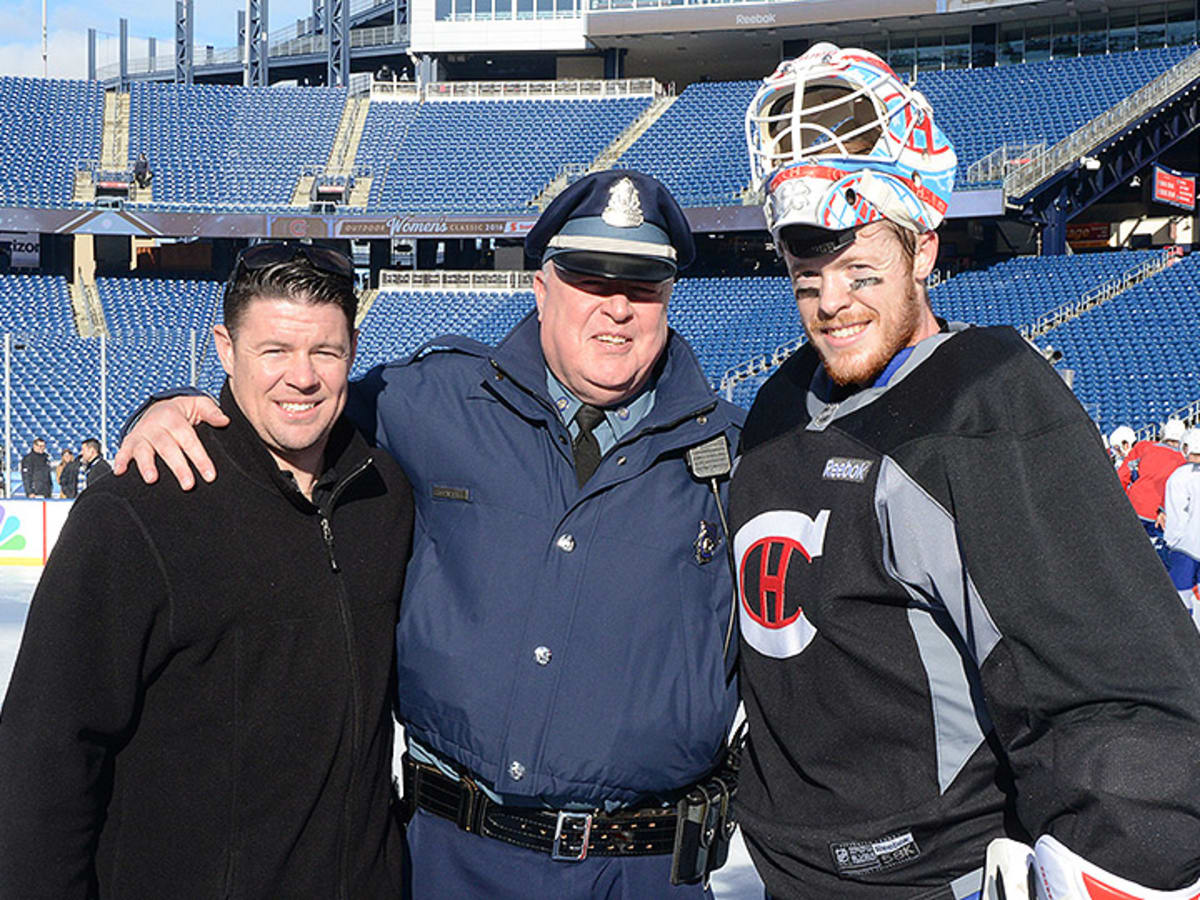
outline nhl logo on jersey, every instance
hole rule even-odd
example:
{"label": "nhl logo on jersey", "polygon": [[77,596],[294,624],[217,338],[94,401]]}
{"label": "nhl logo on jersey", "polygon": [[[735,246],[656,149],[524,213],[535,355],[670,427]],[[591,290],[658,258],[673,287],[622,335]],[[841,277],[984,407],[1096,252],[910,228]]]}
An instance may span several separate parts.
{"label": "nhl logo on jersey", "polygon": [[[794,584],[797,568],[808,566],[822,554],[830,510],[821,510],[815,519],[803,513],[790,510],[773,510],[756,515],[740,528],[734,540],[735,557],[738,561],[739,617],[742,635],[750,646],[761,654],[780,659],[789,658],[803,651],[815,636],[816,629],[805,616]],[[788,589],[789,581],[793,582],[792,591]]]}

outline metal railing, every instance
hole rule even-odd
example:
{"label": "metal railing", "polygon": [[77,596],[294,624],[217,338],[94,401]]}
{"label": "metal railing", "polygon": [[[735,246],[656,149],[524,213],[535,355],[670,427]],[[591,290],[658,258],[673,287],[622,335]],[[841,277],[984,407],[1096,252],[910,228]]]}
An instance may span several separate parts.
{"label": "metal railing", "polygon": [[1026,165],[1034,158],[1047,150],[1045,141],[1035,143],[1003,144],[966,168],[965,183],[976,184],[1000,181],[1019,168]]}
{"label": "metal railing", "polygon": [[[1164,421],[1174,418],[1181,420],[1185,426],[1194,427],[1200,424],[1200,398],[1172,412],[1166,416]],[[1157,438],[1161,429],[1158,423],[1151,422],[1134,431],[1136,440],[1153,440]]]}
{"label": "metal railing", "polygon": [[506,292],[531,290],[535,273],[531,271],[474,271],[380,270],[379,292],[394,291],[496,291]]}
{"label": "metal railing", "polygon": [[[137,328],[109,335],[103,332],[91,337],[80,337],[72,333],[0,332],[0,366],[5,390],[0,398],[0,437],[6,469],[11,470],[11,456],[35,436],[44,435],[53,447],[77,446],[83,438],[98,437],[107,456],[107,448],[115,445],[116,431],[142,396],[129,396],[130,371],[138,371],[138,359],[170,358],[186,364],[190,384],[210,389],[217,385],[199,383],[204,374],[202,363],[208,350],[206,332],[195,329]],[[72,365],[70,386],[56,386],[54,367]],[[70,434],[54,424],[65,411],[73,414]],[[148,384],[131,390],[145,394],[170,385]],[[9,482],[10,494],[21,482]]]}
{"label": "metal railing", "polygon": [[[787,0],[590,0],[588,7],[590,12],[652,10],[698,6],[735,6],[750,3],[760,3],[787,2]],[[770,24],[765,18],[758,21],[738,24]]]}
{"label": "metal railing", "polygon": [[1030,339],[1042,336],[1051,330],[1077,317],[1088,310],[1121,294],[1162,270],[1175,260],[1165,252],[1158,256],[1144,262],[1084,294],[1079,298],[1044,314],[1032,322],[1021,326],[1018,331],[1025,337]]}
{"label": "metal railing", "polygon": [[[276,59],[327,53],[328,37],[324,32],[317,34],[294,24],[272,32],[268,38],[268,58]],[[351,49],[395,45],[407,45],[409,41],[409,26],[405,24],[350,29],[350,45]],[[217,48],[210,45],[194,46],[193,57],[195,66],[241,64],[245,57],[244,45]],[[127,75],[141,75],[153,72],[174,75],[174,56],[157,54],[156,57],[132,57],[127,60]],[[97,79],[104,80],[120,77],[120,62],[97,67]]]}
{"label": "metal railing", "polygon": [[478,100],[540,98],[545,99],[624,97],[642,96],[657,97],[665,90],[657,80],[650,78],[634,79],[610,80],[597,79],[562,81],[549,80],[535,81],[451,82],[431,82],[423,85],[422,97],[426,100]]}
{"label": "metal railing", "polygon": [[748,360],[729,369],[724,373],[715,387],[726,399],[732,401],[732,393],[735,385],[752,377],[769,372],[780,365],[798,350],[808,340],[804,334],[778,346],[769,352],[755,355]]}
{"label": "metal railing", "polygon": [[1079,162],[1081,158],[1117,135],[1151,110],[1159,106],[1200,77],[1200,49],[1160,76],[1005,177],[1003,190],[1006,197],[1022,197],[1027,195],[1041,182]]}

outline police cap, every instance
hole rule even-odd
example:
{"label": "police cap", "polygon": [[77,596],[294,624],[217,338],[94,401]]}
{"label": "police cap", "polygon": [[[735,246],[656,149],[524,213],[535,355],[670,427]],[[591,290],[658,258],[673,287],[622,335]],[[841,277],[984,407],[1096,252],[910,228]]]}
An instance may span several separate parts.
{"label": "police cap", "polygon": [[695,249],[690,227],[681,208],[662,183],[647,175],[632,170],[608,170],[588,175],[568,187],[551,202],[526,237],[525,254],[543,263],[553,258],[555,265],[577,273],[617,279],[657,282],[669,279],[693,261]]}

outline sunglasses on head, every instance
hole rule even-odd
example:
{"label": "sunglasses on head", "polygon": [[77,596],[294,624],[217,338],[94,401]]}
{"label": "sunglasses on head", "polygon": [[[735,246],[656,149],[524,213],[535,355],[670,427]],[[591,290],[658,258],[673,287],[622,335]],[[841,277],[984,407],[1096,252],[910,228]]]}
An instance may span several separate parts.
{"label": "sunglasses on head", "polygon": [[283,263],[290,262],[302,255],[315,269],[354,281],[354,267],[352,261],[345,255],[336,250],[304,243],[287,241],[285,242],[265,242],[247,248],[239,254],[231,275],[231,281],[235,278],[240,269],[252,271]]}

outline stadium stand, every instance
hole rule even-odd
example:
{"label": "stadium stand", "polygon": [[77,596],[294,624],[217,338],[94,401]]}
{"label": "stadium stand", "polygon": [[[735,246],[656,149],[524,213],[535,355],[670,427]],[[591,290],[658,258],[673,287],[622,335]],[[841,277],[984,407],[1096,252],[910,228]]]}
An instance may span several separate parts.
{"label": "stadium stand", "polygon": [[566,163],[589,164],[648,107],[650,97],[608,99],[444,101],[372,103],[356,159],[358,166],[370,165],[374,176],[368,210],[425,213],[530,213],[530,202]]}
{"label": "stadium stand", "polygon": [[360,375],[376,364],[405,357],[432,338],[447,334],[461,334],[488,343],[497,343],[535,304],[533,291],[383,291],[378,296],[361,323],[359,345],[353,374]]}
{"label": "stadium stand", "polygon": [[[1004,144],[1055,143],[1187,57],[1196,47],[1185,46],[1055,60],[1000,67],[921,72],[916,84],[938,111],[938,122],[955,144],[959,163],[956,188],[965,189],[967,166]],[[663,180],[686,206],[740,204],[740,194],[748,185],[743,115],[760,82],[754,81],[696,83],[688,86],[659,120],[621,156],[620,165],[645,171]]]}
{"label": "stadium stand", "polygon": [[96,279],[109,331],[114,334],[133,333],[148,329],[196,329],[206,333],[219,318],[224,283],[220,281],[140,278],[102,278]]}
{"label": "stadium stand", "polygon": [[1037,343],[1052,345],[1063,353],[1063,364],[1075,371],[1075,391],[1082,403],[1097,410],[1101,428],[1106,434],[1120,423],[1136,428],[1164,420],[1171,413],[1200,398],[1200,342],[1196,339],[1197,305],[1200,294],[1200,254],[1193,254],[1113,299],[1046,333]]}
{"label": "stadium stand", "polygon": [[1083,294],[1160,255],[1160,251],[1126,251],[1114,253],[1093,253],[1059,257],[1017,257],[986,269],[964,272],[934,287],[929,295],[936,313],[948,319],[981,325],[1010,324],[1017,327],[1031,323],[1052,310],[1080,299]]}
{"label": "stadium stand", "polygon": [[959,163],[956,189],[964,189],[967,166],[1004,144],[1056,143],[1193,53],[1194,45],[1051,60],[990,68],[922,72],[915,84],[937,111],[937,121],[955,145]]}
{"label": "stadium stand", "polygon": [[191,211],[208,212],[245,205],[272,206],[287,210],[302,167],[326,164],[346,101],[347,90],[334,88],[268,88],[214,85],[182,85],[134,83],[130,89],[130,162],[145,151],[155,172],[154,205],[165,203],[186,204]]}
{"label": "stadium stand", "polygon": [[[108,447],[117,448],[123,422],[148,396],[169,386],[187,385],[191,383],[189,332],[182,330],[128,331],[108,339],[106,348],[108,405],[106,442]],[[101,427],[97,422],[90,432],[98,435]]]}
{"label": "stadium stand", "polygon": [[62,447],[77,447],[83,438],[100,435],[100,346],[98,341],[61,334],[35,334],[27,333],[13,339],[11,381],[12,387],[11,430],[14,448],[24,453],[34,436],[44,436],[51,453],[56,457]]}
{"label": "stadium stand", "polygon": [[720,205],[739,205],[741,191],[748,186],[745,136],[742,123],[746,108],[760,83],[756,81],[698,83],[690,85],[682,91],[674,103],[620,158],[619,166],[644,171],[662,180],[685,206]]}
{"label": "stadium stand", "polygon": [[56,333],[71,334],[75,329],[67,280],[60,276],[28,275],[0,275],[0,332],[7,331],[23,333],[51,334]]}
{"label": "stadium stand", "polygon": [[677,282],[669,308],[669,323],[690,341],[710,382],[716,385],[727,370],[755,355],[769,352],[800,334],[802,328],[788,279],[783,277],[736,277],[732,278],[684,278]]}
{"label": "stadium stand", "polygon": [[0,143],[0,205],[11,206],[57,207],[72,205],[74,173],[78,162],[98,160],[100,153],[104,95],[103,86],[95,82],[36,79],[0,76],[0,130],[5,138]]}

